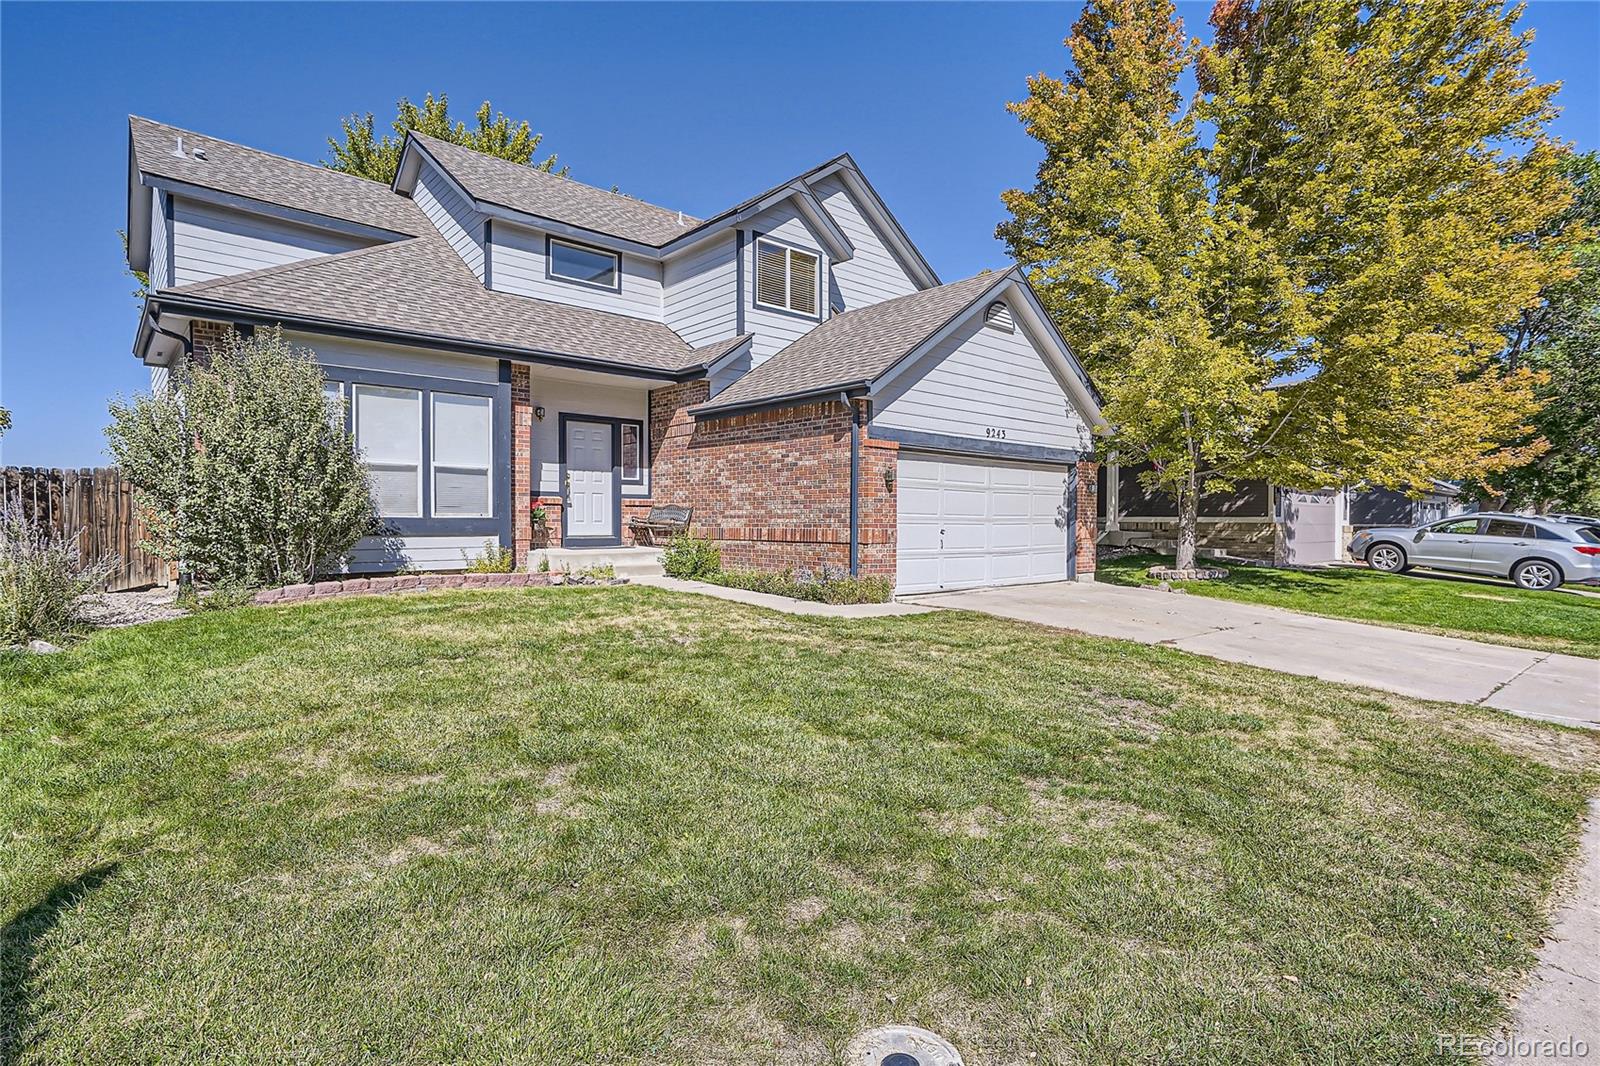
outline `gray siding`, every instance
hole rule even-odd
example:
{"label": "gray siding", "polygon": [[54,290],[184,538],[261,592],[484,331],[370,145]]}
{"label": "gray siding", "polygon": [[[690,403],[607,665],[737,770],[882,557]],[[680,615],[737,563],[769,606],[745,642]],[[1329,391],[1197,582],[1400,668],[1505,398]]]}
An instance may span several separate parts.
{"label": "gray siding", "polygon": [[412,198],[440,233],[480,280],[484,279],[484,249],[483,245],[484,219],[456,190],[442,174],[430,164],[424,163],[421,168]]}
{"label": "gray siding", "polygon": [[1006,333],[984,326],[981,307],[965,323],[891,383],[875,404],[872,426],[982,440],[1002,440],[1006,443],[1086,451],[1091,445],[1091,432],[1043,357],[1023,330]]}
{"label": "gray siding", "polygon": [[[786,244],[797,246],[816,253],[821,257],[821,268],[825,278],[831,262],[822,242],[790,204],[784,202],[759,215],[749,223],[743,256],[743,291],[739,297],[744,307],[745,331],[754,334],[752,345],[752,367],[759,364],[818,325],[821,321],[768,310],[757,306],[754,299],[756,234],[772,237]],[[824,292],[822,298],[825,302],[828,294]]]}
{"label": "gray siding", "polygon": [[171,257],[172,251],[168,220],[166,216],[167,193],[162,190],[151,188],[152,208],[150,224],[149,291],[155,291],[171,285]]}
{"label": "gray siding", "polygon": [[658,322],[662,320],[661,264],[623,254],[621,258],[621,291],[614,291],[549,277],[547,269],[546,233],[496,220],[492,232],[490,287],[497,291],[538,298]]}
{"label": "gray siding", "polygon": [[737,298],[736,241],[731,233],[664,265],[663,321],[693,346],[700,346],[736,335]]}
{"label": "gray siding", "polygon": [[174,201],[173,234],[174,285],[183,285],[371,246],[374,242],[342,234],[289,223],[228,208],[176,197]]}
{"label": "gray siding", "polygon": [[747,351],[722,368],[709,379],[709,396],[715,396],[748,372],[751,367],[751,354]]}
{"label": "gray siding", "polygon": [[170,380],[170,369],[163,366],[151,366],[149,370],[151,394],[158,396],[166,394]]}
{"label": "gray siding", "polygon": [[400,537],[372,537],[360,539],[343,557],[334,561],[336,569],[343,573],[384,573],[409,568],[425,571],[464,570],[469,559],[482,553],[486,542],[497,543],[499,538],[491,536],[404,536]]}
{"label": "gray siding", "polygon": [[492,359],[310,334],[287,333],[287,339],[314,352],[318,361],[324,365],[427,377],[489,383],[498,381],[498,362]]}
{"label": "gray siding", "polygon": [[918,287],[845,187],[843,181],[835,175],[817,182],[812,189],[855,248],[851,261],[834,264],[831,274],[829,295],[835,307],[848,310],[916,292]]}

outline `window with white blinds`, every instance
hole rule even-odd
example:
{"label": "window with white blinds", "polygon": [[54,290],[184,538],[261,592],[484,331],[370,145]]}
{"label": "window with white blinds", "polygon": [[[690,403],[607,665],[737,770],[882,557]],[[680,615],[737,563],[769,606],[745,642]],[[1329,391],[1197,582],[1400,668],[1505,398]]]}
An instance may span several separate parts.
{"label": "window with white blinds", "polygon": [[820,259],[817,255],[766,240],[758,240],[756,244],[756,304],[812,316],[817,315]]}
{"label": "window with white blinds", "polygon": [[432,435],[433,514],[438,517],[486,517],[492,514],[491,476],[492,438],[492,400],[487,397],[432,392]]}
{"label": "window with white blinds", "polygon": [[370,473],[375,505],[379,515],[387,517],[421,517],[422,398],[420,391],[355,384],[353,391],[356,442]]}

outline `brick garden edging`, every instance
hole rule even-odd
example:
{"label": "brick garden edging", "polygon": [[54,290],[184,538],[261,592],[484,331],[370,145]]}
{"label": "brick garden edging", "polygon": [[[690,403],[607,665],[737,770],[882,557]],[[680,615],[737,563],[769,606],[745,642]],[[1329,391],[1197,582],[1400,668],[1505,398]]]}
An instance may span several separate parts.
{"label": "brick garden edging", "polygon": [[1181,569],[1163,566],[1153,566],[1146,571],[1151,578],[1165,581],[1215,580],[1225,579],[1230,571],[1220,568],[1197,567]]}
{"label": "brick garden edging", "polygon": [[264,590],[251,598],[254,604],[288,603],[342,596],[379,594],[407,591],[425,591],[447,589],[472,589],[547,586],[552,584],[552,575],[548,573],[514,572],[499,573],[412,575],[320,581]]}

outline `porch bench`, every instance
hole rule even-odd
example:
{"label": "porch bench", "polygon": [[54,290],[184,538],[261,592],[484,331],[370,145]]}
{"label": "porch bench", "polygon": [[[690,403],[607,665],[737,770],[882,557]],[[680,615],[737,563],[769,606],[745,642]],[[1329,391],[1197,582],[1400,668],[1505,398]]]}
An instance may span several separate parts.
{"label": "porch bench", "polygon": [[645,518],[634,517],[629,524],[636,544],[653,546],[658,543],[658,538],[665,540],[677,535],[687,533],[692,515],[692,508],[676,505],[654,506]]}

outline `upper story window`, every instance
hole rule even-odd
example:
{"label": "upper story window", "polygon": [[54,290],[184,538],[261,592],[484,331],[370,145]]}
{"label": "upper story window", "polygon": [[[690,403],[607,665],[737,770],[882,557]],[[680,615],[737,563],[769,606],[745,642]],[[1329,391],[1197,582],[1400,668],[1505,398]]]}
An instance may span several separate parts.
{"label": "upper story window", "polygon": [[782,310],[813,317],[817,315],[820,259],[816,254],[789,247],[767,239],[758,239],[756,243],[756,279],[755,302],[759,306]]}
{"label": "upper story window", "polygon": [[570,243],[551,237],[548,242],[549,273],[552,277],[613,290],[619,287],[620,257],[613,253]]}

